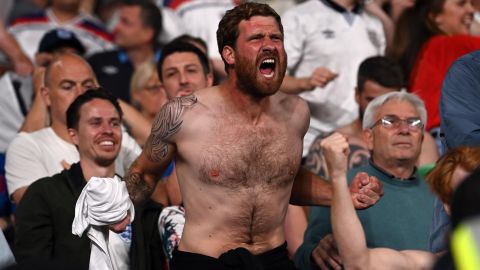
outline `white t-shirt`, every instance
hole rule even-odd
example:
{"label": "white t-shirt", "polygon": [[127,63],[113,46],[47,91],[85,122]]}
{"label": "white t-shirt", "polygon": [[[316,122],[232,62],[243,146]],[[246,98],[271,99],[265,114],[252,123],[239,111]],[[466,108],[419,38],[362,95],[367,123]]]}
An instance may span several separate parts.
{"label": "white t-shirt", "polygon": [[[74,145],[61,139],[53,130],[52,128],[48,127],[32,133],[21,132],[17,136],[11,143],[7,150],[5,167],[8,191],[10,195],[19,188],[29,185],[38,179],[60,173],[64,168],[61,161],[71,164],[79,161],[79,153]],[[124,132],[122,138],[122,144],[120,152],[115,162],[116,173],[123,177],[132,163],[138,156],[141,152],[141,149],[134,139]]]}
{"label": "white t-shirt", "polygon": [[296,77],[309,77],[316,67],[326,67],[339,75],[324,88],[318,88],[299,94],[307,101],[311,113],[310,128],[304,140],[304,155],[306,154],[311,143],[319,132],[332,132],[335,128],[349,123],[358,117],[358,106],[354,99],[354,91],[356,84],[357,74],[360,63],[368,57],[383,54],[386,43],[382,24],[378,19],[369,15],[362,11],[358,13],[343,13],[329,6],[321,0],[310,0],[287,11],[282,18],[285,35],[285,47],[288,59],[288,71]]}
{"label": "white t-shirt", "polygon": [[26,18],[21,22],[11,25],[8,30],[15,38],[28,57],[33,60],[35,54],[38,50],[39,44],[44,34],[51,30],[58,28],[63,28],[72,31],[80,41],[85,48],[87,55],[115,48],[114,47],[110,40],[110,37],[106,37],[106,32],[99,28],[100,24],[97,19],[87,14],[81,14],[67,22],[60,23],[51,10],[52,9],[46,9],[44,16],[41,16],[33,18]]}

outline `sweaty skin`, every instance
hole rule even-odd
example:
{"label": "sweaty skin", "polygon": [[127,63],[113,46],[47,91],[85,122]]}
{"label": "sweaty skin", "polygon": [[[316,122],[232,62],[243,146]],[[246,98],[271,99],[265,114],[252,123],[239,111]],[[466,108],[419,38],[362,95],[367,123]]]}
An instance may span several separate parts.
{"label": "sweaty skin", "polygon": [[[174,99],[163,108],[155,123],[145,149],[151,149],[142,156],[142,164],[156,167],[158,163],[166,166],[171,157],[175,155],[179,183],[186,210],[186,222],[179,250],[193,252],[216,257],[233,248],[244,247],[254,254],[258,254],[274,248],[284,243],[283,222],[288,204],[294,178],[300,165],[302,142],[302,138],[308,126],[308,109],[305,103],[297,97],[278,93],[270,97],[269,104],[260,118],[252,122],[244,112],[231,105],[228,91],[219,87],[213,87],[208,89],[197,91],[195,95]],[[155,181],[138,173],[134,181],[128,182],[131,196],[140,201],[150,189],[149,181]]]}

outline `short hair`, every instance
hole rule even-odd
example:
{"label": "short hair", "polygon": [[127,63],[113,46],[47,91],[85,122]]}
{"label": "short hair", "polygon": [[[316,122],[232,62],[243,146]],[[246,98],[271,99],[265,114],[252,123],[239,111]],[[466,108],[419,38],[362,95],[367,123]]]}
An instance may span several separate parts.
{"label": "short hair", "polygon": [[217,39],[218,49],[224,63],[226,69],[228,65],[223,57],[222,53],[224,46],[229,46],[235,49],[235,45],[239,34],[239,25],[242,20],[249,20],[251,17],[256,16],[273,17],[276,21],[282,34],[284,33],[283,28],[280,17],[276,11],[268,5],[266,4],[250,2],[246,2],[227,11],[226,13],[219,23],[219,25],[216,33]]}
{"label": "short hair", "polygon": [[136,6],[140,7],[140,16],[143,26],[147,27],[152,28],[154,33],[152,42],[155,46],[163,27],[162,20],[163,20],[161,11],[156,4],[151,1],[141,0],[127,0],[124,2],[125,6]]}
{"label": "short hair", "polygon": [[460,146],[449,151],[439,159],[435,167],[427,174],[426,179],[431,189],[438,197],[442,202],[450,205],[453,197],[453,189],[451,185],[453,173],[459,167],[467,171],[472,172],[480,167],[480,147],[474,147]]}
{"label": "short hair", "polygon": [[66,115],[67,128],[77,129],[80,117],[80,112],[81,108],[84,104],[89,102],[95,99],[101,99],[109,101],[113,105],[117,111],[121,120],[123,116],[123,113],[119,104],[116,97],[111,94],[107,91],[102,88],[96,88],[94,89],[89,89],[84,93],[78,96],[72,103],[67,110]]}
{"label": "short hair", "polygon": [[194,45],[196,44],[198,44],[206,51],[204,52],[206,55],[208,59],[208,46],[206,42],[206,41],[199,37],[195,37],[188,34],[183,34],[170,41],[173,42],[186,42]]}
{"label": "short hair", "polygon": [[478,168],[460,184],[454,193],[451,206],[451,216],[452,228],[456,228],[458,224],[476,216],[480,215],[480,171]]}
{"label": "short hair", "polygon": [[151,61],[147,61],[136,68],[132,76],[130,83],[130,92],[131,94],[139,90],[140,88],[145,86],[148,81],[152,76],[152,75],[157,74],[157,68],[155,63]]}
{"label": "short hair", "polygon": [[414,94],[409,93],[402,91],[398,92],[391,92],[377,97],[370,102],[365,110],[362,125],[363,129],[369,129],[374,125],[375,121],[375,116],[379,108],[387,102],[393,100],[404,101],[408,102],[414,106],[419,114],[420,118],[423,123],[425,129],[425,124],[427,120],[427,115],[424,103],[419,97]]}
{"label": "short hair", "polygon": [[358,70],[357,81],[357,88],[360,93],[363,92],[365,82],[368,80],[372,81],[384,87],[393,88],[397,88],[399,91],[403,86],[403,75],[400,66],[390,59],[386,57],[382,56],[375,56],[366,59],[361,63]]}
{"label": "short hair", "polygon": [[162,81],[163,78],[162,67],[167,57],[175,53],[192,53],[196,55],[200,62],[203,68],[204,74],[206,75],[210,73],[210,69],[209,62],[207,57],[199,48],[192,44],[188,42],[180,41],[172,42],[165,45],[162,49],[162,53],[159,61],[157,67],[159,78]]}

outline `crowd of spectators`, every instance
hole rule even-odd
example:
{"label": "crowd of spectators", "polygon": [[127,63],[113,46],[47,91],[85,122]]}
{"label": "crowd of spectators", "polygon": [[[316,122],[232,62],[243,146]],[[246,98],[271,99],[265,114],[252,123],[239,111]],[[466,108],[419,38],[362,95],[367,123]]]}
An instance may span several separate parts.
{"label": "crowd of spectators", "polygon": [[[87,265],[90,251],[88,237],[77,239],[72,234],[64,239],[64,225],[73,221],[74,204],[85,184],[70,187],[66,204],[56,209],[48,210],[55,198],[42,192],[53,192],[44,179],[59,178],[80,170],[82,159],[87,160],[88,151],[82,154],[79,144],[68,125],[67,112],[72,103],[90,89],[110,93],[97,98],[108,100],[112,99],[120,120],[118,149],[109,166],[117,176],[123,177],[149,139],[150,131],[161,108],[171,100],[220,83],[229,77],[217,44],[217,28],[226,11],[244,2],[266,2],[280,14],[283,26],[283,42],[287,57],[286,75],[280,87],[283,93],[298,96],[305,100],[310,111],[310,124],[303,141],[302,166],[310,172],[333,182],[335,207],[289,205],[284,226],[289,256],[299,269],[336,269],[362,267],[384,269],[382,265],[397,269],[441,269],[459,262],[464,247],[450,245],[451,235],[460,230],[480,228],[477,222],[469,222],[463,228],[464,216],[453,225],[450,221],[456,214],[452,204],[456,188],[470,174],[469,182],[479,181],[480,149],[480,59],[480,7],[479,0],[270,0],[264,1],[212,0],[4,0],[0,13],[0,268],[46,263],[45,259],[61,259],[52,268],[65,266],[66,253],[80,251],[82,267]],[[168,262],[181,239],[185,212],[176,172],[176,163],[172,161],[157,184],[148,204],[137,210],[138,219],[127,226],[127,233],[140,225],[152,238],[142,238],[140,245],[135,234],[122,239],[132,243],[131,269],[168,268]],[[355,205],[356,211],[342,199],[343,182],[351,183],[361,171],[383,183],[384,196],[373,206]],[[162,250],[160,264],[149,252],[147,264],[137,263],[139,252]],[[339,158],[341,150],[330,141],[337,142],[348,155],[340,159],[347,167],[333,168],[334,158]],[[356,235],[352,232],[363,234],[350,245],[340,234]],[[350,255],[379,260],[377,267]],[[480,201],[457,199],[458,202],[480,205]],[[354,220],[351,227],[337,225],[350,219]],[[48,211],[53,212],[48,223],[44,219]],[[148,222],[154,223],[155,233],[151,233]],[[473,207],[469,217],[480,213]],[[413,250],[405,253],[390,251]]]}

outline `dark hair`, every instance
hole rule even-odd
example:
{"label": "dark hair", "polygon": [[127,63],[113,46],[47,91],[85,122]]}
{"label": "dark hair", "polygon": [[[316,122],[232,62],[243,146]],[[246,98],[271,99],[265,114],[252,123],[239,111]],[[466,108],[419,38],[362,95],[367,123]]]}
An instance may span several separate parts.
{"label": "dark hair", "polygon": [[153,38],[152,42],[156,47],[158,38],[162,30],[163,25],[162,24],[162,14],[160,10],[157,5],[150,1],[142,0],[127,0],[123,3],[127,6],[136,6],[140,7],[140,17],[144,26],[152,28],[154,32]]}
{"label": "dark hair", "polygon": [[209,62],[207,57],[199,48],[192,44],[188,42],[180,41],[174,41],[167,44],[163,47],[160,59],[157,65],[157,69],[160,81],[163,79],[162,75],[162,67],[165,60],[171,54],[184,52],[189,53],[194,53],[198,58],[203,68],[205,76],[210,73]]}
{"label": "dark hair", "polygon": [[391,60],[383,56],[376,56],[368,58],[361,63],[359,67],[357,79],[357,88],[359,92],[362,92],[366,81],[369,80],[379,84],[384,87],[401,89],[403,85],[403,75],[400,67]]}
{"label": "dark hair", "polygon": [[249,20],[251,17],[256,16],[273,17],[277,22],[280,30],[282,34],[284,33],[283,28],[280,17],[275,10],[266,4],[250,2],[246,2],[237,6],[230,10],[228,10],[220,22],[216,33],[217,37],[218,50],[225,64],[225,68],[228,66],[222,54],[223,49],[225,46],[229,46],[235,49],[235,44],[239,35],[239,25],[242,20]]}
{"label": "dark hair", "polygon": [[117,111],[121,120],[123,116],[123,113],[119,104],[116,97],[111,94],[107,91],[102,88],[95,88],[93,89],[89,89],[84,93],[78,96],[72,103],[67,110],[66,115],[67,128],[78,128],[78,124],[80,117],[80,110],[83,105],[95,99],[101,99],[109,101],[113,105]]}
{"label": "dark hair", "polygon": [[460,184],[454,193],[451,206],[451,216],[452,228],[455,228],[459,223],[463,222],[467,219],[480,215],[480,169],[477,169]]}
{"label": "dark hair", "polygon": [[192,36],[188,34],[183,34],[170,41],[173,42],[185,42],[190,43],[194,45],[197,43],[205,49],[206,55],[208,59],[208,46],[206,42],[201,38]]}
{"label": "dark hair", "polygon": [[441,34],[443,33],[432,19],[437,15],[442,12],[445,0],[418,0],[413,7],[406,9],[399,18],[395,28],[394,38],[391,46],[387,48],[387,56],[391,57],[396,62],[401,66],[404,76],[404,84],[406,87],[409,83],[410,75],[420,51],[425,43],[433,36]]}

